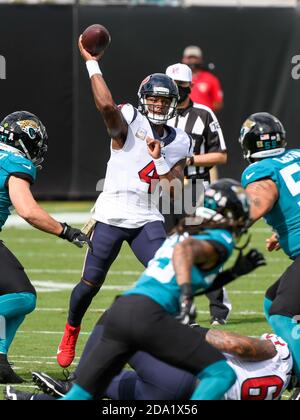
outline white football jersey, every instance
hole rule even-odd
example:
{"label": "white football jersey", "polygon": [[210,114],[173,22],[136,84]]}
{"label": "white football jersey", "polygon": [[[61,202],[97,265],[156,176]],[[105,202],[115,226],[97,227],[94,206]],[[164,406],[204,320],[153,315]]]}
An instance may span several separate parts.
{"label": "white football jersey", "polygon": [[234,370],[237,376],[237,380],[231,389],[225,395],[225,400],[276,400],[280,399],[282,394],[286,389],[290,381],[293,364],[292,356],[289,350],[287,343],[273,334],[264,335],[273,342],[277,350],[277,355],[272,359],[261,362],[245,362],[232,356],[225,354],[229,364]]}
{"label": "white football jersey", "polygon": [[[120,150],[111,149],[111,156],[107,165],[107,169],[103,191],[100,195],[96,203],[93,216],[96,220],[108,224],[128,228],[137,228],[154,221],[165,221],[157,207],[159,195],[153,186],[159,180],[152,157],[147,151],[146,137],[156,138],[154,134],[148,119],[130,104],[122,106],[122,113],[128,124],[128,133],[124,147]],[[169,127],[162,141],[162,155],[171,168],[181,160],[193,155],[193,142],[190,136],[180,129]]]}

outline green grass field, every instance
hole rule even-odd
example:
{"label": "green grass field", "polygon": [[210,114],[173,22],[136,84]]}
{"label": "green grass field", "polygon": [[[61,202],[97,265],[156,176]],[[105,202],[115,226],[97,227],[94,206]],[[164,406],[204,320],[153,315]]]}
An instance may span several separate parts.
{"label": "green grass field", "polygon": [[[38,301],[36,311],[27,317],[16,337],[9,355],[10,361],[14,363],[15,371],[29,382],[21,386],[32,390],[31,371],[37,370],[46,372],[57,377],[63,377],[62,370],[56,363],[56,352],[66,321],[69,298],[72,287],[79,281],[85,252],[66,242],[33,229],[8,228],[1,232],[0,237],[22,262],[30,278],[34,283],[38,291]],[[259,336],[270,329],[265,321],[263,313],[263,299],[265,290],[275,281],[290,263],[287,257],[281,251],[267,255],[268,265],[258,270],[253,274],[236,281],[228,287],[229,296],[233,304],[233,311],[229,322],[225,329],[253,336]],[[103,288],[94,300],[92,305],[84,320],[77,350],[77,356],[79,356],[90,331],[104,309],[110,305],[116,295],[134,283],[143,267],[135,258],[128,246],[124,245],[121,253],[111,268]],[[69,212],[88,211],[91,207],[91,203],[68,203],[47,203],[42,205],[50,212]],[[262,221],[252,228],[252,245],[263,251],[265,247],[265,240],[270,231]],[[204,297],[197,299],[198,315],[198,320],[202,326],[209,326],[208,300]]]}

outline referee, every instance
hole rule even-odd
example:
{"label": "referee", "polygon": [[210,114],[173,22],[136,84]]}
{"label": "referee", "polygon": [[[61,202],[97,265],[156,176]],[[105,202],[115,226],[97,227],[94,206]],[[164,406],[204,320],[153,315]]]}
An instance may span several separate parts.
{"label": "referee", "polygon": [[[178,63],[168,67],[165,73],[177,83],[180,98],[177,107],[177,115],[173,119],[169,120],[168,125],[180,128],[193,137],[194,143],[194,156],[188,159],[184,177],[192,182],[192,186],[196,185],[197,180],[202,180],[206,190],[210,183],[210,170],[213,166],[227,163],[227,157],[226,146],[223,134],[218,121],[212,110],[206,106],[193,103],[189,97],[192,85],[192,70],[185,64]],[[228,317],[232,307],[227,295],[226,291],[224,288],[206,295],[210,301],[210,305],[211,321],[212,325],[224,325]],[[169,232],[183,215],[177,214],[165,214],[166,228]],[[193,197],[193,206],[195,206],[197,197]],[[194,193],[197,188],[193,188]]]}

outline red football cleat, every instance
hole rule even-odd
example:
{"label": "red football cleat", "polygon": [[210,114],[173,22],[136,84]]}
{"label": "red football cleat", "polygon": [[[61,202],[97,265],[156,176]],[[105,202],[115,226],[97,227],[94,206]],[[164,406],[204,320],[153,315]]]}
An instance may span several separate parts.
{"label": "red football cleat", "polygon": [[57,362],[62,368],[66,368],[70,366],[73,361],[75,357],[75,350],[77,341],[80,331],[80,326],[76,327],[72,327],[67,322],[65,329],[61,342],[58,348],[57,355]]}

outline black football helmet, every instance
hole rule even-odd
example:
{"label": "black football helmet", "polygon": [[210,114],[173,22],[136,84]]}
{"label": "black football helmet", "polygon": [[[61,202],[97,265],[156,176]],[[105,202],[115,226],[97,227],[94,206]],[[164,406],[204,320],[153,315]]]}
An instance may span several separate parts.
{"label": "black football helmet", "polygon": [[243,152],[244,158],[251,163],[255,159],[268,158],[282,154],[285,150],[287,144],[286,141],[286,135],[285,130],[281,122],[274,116],[268,113],[262,112],[253,114],[246,120],[242,126],[239,139]]}
{"label": "black football helmet", "polygon": [[0,124],[0,146],[8,146],[18,150],[22,155],[33,162],[37,168],[41,168],[41,164],[44,160],[44,156],[47,151],[47,142],[48,138],[46,130],[44,126],[37,116],[27,111],[17,111],[5,117]]}
{"label": "black football helmet", "polygon": [[[154,73],[143,80],[140,86],[138,91],[139,105],[139,111],[144,115],[154,124],[165,124],[169,119],[173,118],[176,114],[176,108],[179,97],[178,88],[175,82],[170,77],[165,74],[161,73]],[[169,98],[171,99],[171,103],[167,110],[166,114],[156,114],[150,111],[147,104],[147,96],[159,96]]]}
{"label": "black football helmet", "polygon": [[217,228],[229,229],[238,237],[245,233],[250,225],[250,203],[249,198],[246,192],[242,187],[240,183],[232,179],[222,179],[212,184],[205,192],[204,197],[204,206],[198,207],[195,213],[195,218],[201,219],[200,226],[208,224],[210,228],[216,227]]}

